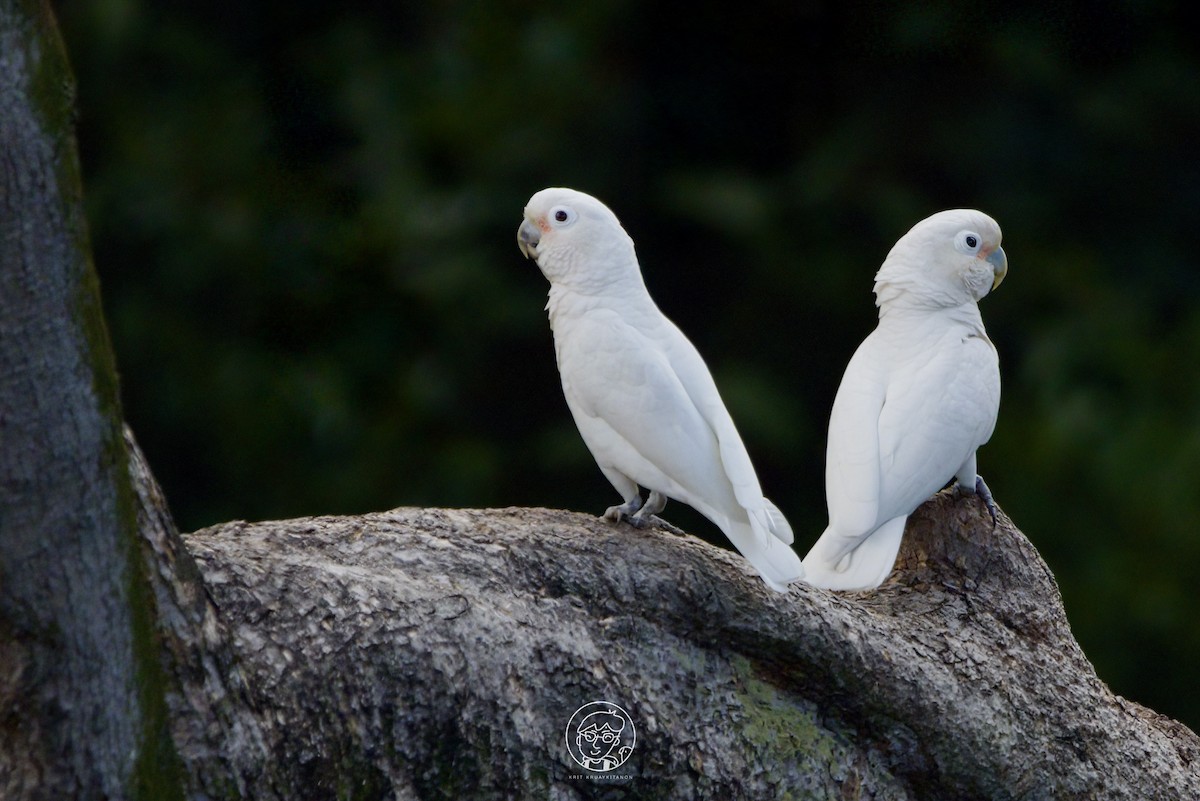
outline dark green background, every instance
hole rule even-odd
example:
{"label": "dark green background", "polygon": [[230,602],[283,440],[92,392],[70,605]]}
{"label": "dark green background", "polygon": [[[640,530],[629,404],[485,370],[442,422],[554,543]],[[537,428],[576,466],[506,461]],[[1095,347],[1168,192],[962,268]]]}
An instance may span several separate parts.
{"label": "dark green background", "polygon": [[[480,2],[407,4],[72,0],[58,6],[79,82],[80,133],[94,246],[123,380],[127,412],[185,530],[229,519],[360,512],[404,505],[546,505],[598,512],[617,499],[578,438],[560,393],[544,310],[545,280],[517,251],[514,234],[527,196],[545,185],[571,185],[605,199],[637,242],[650,291],[706,356],[771,496],[791,518],[802,554],[824,526],[823,451],[828,410],[847,357],[875,323],[871,277],[893,241],[919,219],[948,206],[980,207],[1002,223],[1011,270],[1006,284],[981,307],[1001,354],[1005,391],[998,428],[978,461],[998,500],[1051,563],[1081,643],[1115,691],[1199,725],[1200,603],[1200,321],[1196,251],[1200,205],[1200,74],[1192,30],[1172,3],[915,4]],[[717,540],[716,529],[676,503],[670,518]]]}

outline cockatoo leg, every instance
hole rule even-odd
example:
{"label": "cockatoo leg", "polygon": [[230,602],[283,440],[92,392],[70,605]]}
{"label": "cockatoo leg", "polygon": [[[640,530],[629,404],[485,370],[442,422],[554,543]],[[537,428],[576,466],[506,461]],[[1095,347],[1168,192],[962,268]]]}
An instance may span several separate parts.
{"label": "cockatoo leg", "polygon": [[986,483],[981,475],[977,475],[975,485],[976,492],[984,502],[991,517],[994,531],[997,524],[997,509],[991,492]]}
{"label": "cockatoo leg", "polygon": [[665,507],[668,499],[665,495],[656,491],[651,491],[647,501],[636,514],[629,518],[629,522],[637,528],[658,527],[676,534],[685,534],[682,530],[657,516]]}

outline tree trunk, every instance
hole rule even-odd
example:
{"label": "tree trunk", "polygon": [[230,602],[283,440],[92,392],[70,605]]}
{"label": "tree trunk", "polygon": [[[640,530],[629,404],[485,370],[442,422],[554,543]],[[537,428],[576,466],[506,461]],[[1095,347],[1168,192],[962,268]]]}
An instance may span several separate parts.
{"label": "tree trunk", "polygon": [[73,83],[49,8],[44,3],[1,0],[0,7],[0,354],[0,794],[7,798],[102,798],[179,796],[178,761],[171,752],[148,586],[139,556],[133,491],[121,438],[121,416],[111,351],[102,316],[80,203],[79,169],[71,124]]}
{"label": "tree trunk", "polygon": [[[270,749],[282,783],[311,799],[606,798],[1153,799],[1200,798],[1200,742],[1186,727],[1109,693],[1072,638],[1054,579],[1027,539],[1004,518],[995,530],[977,502],[946,492],[919,509],[910,522],[896,573],[878,592],[837,594],[799,585],[783,596],[768,591],[739,557],[690,537],[609,525],[587,516],[544,510],[400,510],[368,516],[217,525],[187,538],[233,636],[255,707],[278,725]],[[620,705],[637,734],[629,760],[610,771],[588,771],[568,753],[567,725],[577,709],[596,700]]]}
{"label": "tree trunk", "polygon": [[271,798],[260,721],[251,715],[217,617],[130,433],[123,437],[116,373],[90,257],[82,209],[78,159],[71,128],[73,82],[48,4],[0,0],[0,767],[0,799],[182,799],[186,787],[211,796]]}

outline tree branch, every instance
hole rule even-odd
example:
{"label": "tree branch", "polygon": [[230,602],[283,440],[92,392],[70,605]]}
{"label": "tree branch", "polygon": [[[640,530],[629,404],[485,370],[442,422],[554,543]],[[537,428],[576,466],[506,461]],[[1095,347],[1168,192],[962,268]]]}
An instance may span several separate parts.
{"label": "tree branch", "polygon": [[[1188,729],[1109,693],[1072,638],[1053,577],[1032,546],[1005,517],[996,529],[974,501],[943,493],[913,515],[896,573],[877,593],[835,594],[800,585],[783,597],[768,591],[737,556],[687,536],[614,527],[584,515],[536,509],[395,511],[358,517],[224,524],[187,538],[233,636],[256,707],[280,725],[269,747],[287,785],[307,788],[307,797],[496,798],[596,798],[606,789],[663,798],[775,798],[787,795],[839,798],[1200,798],[1200,742]],[[565,727],[576,708],[600,699],[627,709],[639,733],[632,757],[608,779],[583,771],[566,752]]]}

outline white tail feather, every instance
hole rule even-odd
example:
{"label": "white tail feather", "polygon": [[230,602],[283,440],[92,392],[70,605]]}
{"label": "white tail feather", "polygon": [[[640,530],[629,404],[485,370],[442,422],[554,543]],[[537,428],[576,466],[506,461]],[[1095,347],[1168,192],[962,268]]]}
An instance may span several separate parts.
{"label": "white tail feather", "polygon": [[793,544],[794,540],[794,534],[792,529],[785,517],[775,504],[768,499],[764,498],[767,513],[770,519],[767,527],[771,534],[780,541],[789,545]]}
{"label": "white tail feather", "polygon": [[847,553],[843,553],[845,538],[828,528],[803,560],[808,583],[823,588],[837,590],[863,590],[878,587],[893,570],[907,519],[906,515],[888,520]]}
{"label": "white tail feather", "polygon": [[[754,566],[768,586],[779,592],[787,592],[787,584],[805,579],[805,569],[799,557],[792,548],[756,524],[752,515],[750,523],[726,521],[726,525],[721,526],[727,537],[744,557]],[[778,510],[772,505],[774,512],[773,519],[777,516],[787,526]]]}

